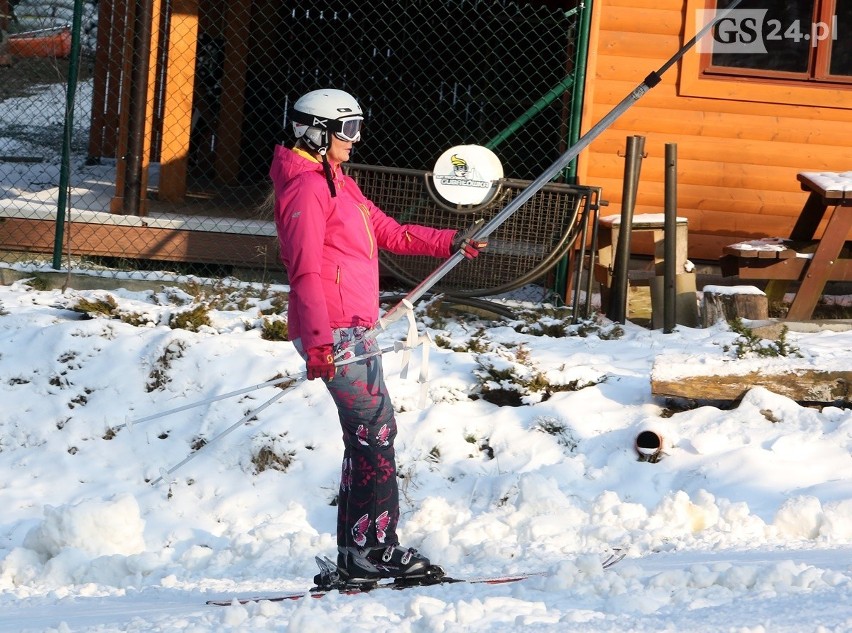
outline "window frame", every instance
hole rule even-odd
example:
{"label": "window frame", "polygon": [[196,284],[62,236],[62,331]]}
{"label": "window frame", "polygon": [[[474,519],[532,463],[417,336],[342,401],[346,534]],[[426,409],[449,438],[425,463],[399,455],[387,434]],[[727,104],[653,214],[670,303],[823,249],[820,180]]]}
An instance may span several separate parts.
{"label": "window frame", "polygon": [[[772,80],[779,80],[804,81],[829,84],[846,83],[852,84],[852,75],[831,75],[830,70],[831,56],[834,40],[830,38],[817,42],[816,46],[810,47],[811,54],[808,60],[808,69],[802,72],[790,71],[778,71],[766,69],[754,69],[716,65],[712,64],[712,54],[702,55],[701,72],[708,75],[724,75],[750,77]],[[811,0],[813,4],[811,19],[811,25],[820,23],[832,25],[835,20],[837,0]],[[709,4],[713,7],[717,4],[715,0]]]}
{"label": "window frame", "polygon": [[[702,51],[697,45],[680,60],[679,92],[682,96],[711,97],[757,102],[829,107],[852,109],[852,77],[828,75],[831,46],[817,47],[812,69],[820,69],[831,79],[791,77],[791,73],[780,71],[756,71],[741,68],[715,67],[709,72],[711,53]],[[717,0],[686,0],[685,39],[692,37],[700,27],[696,22],[700,10],[716,10]],[[820,10],[819,17],[833,14],[836,0],[815,0]]]}

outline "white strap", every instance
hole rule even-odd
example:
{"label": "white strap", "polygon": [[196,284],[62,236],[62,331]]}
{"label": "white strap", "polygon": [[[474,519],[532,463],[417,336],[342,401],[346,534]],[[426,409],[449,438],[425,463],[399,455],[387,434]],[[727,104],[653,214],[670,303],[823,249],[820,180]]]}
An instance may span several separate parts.
{"label": "white strap", "polygon": [[414,314],[413,306],[408,300],[403,299],[401,303],[405,311],[405,316],[408,320],[408,329],[403,356],[401,374],[401,378],[407,379],[410,360],[410,350],[418,345],[418,336],[417,325]]}
{"label": "white strap", "polygon": [[429,348],[433,342],[428,332],[419,336],[413,306],[406,298],[401,301],[402,308],[405,312],[404,316],[408,321],[408,328],[406,340],[395,344],[395,351],[403,351],[402,368],[400,374],[401,378],[407,379],[409,370],[412,350],[418,347],[422,347],[420,374],[418,380],[420,384],[420,394],[418,407],[422,409],[426,406],[428,390]]}
{"label": "white strap", "polygon": [[429,350],[433,342],[428,332],[418,338],[419,343],[422,347],[421,360],[421,369],[419,378],[420,386],[420,396],[418,408],[422,409],[426,408],[428,391],[429,355]]}

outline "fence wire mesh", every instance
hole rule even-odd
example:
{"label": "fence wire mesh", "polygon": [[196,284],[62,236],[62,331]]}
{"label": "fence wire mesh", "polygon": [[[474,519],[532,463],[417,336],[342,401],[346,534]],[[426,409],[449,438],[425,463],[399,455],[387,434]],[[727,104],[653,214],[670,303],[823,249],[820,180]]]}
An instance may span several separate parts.
{"label": "fence wire mesh", "polygon": [[[275,143],[291,143],[286,112],[296,98],[310,90],[334,86],[354,94],[366,112],[365,130],[354,161],[383,168],[428,171],[443,151],[458,144],[482,144],[497,153],[508,179],[531,180],[556,160],[576,136],[580,104],[574,102],[580,4],[579,0],[229,0],[0,0],[0,265],[23,267],[61,263],[62,267],[190,272],[203,276],[231,275],[269,281],[286,281],[277,257],[271,211],[262,204],[269,191],[267,170]],[[547,223],[535,248],[544,255],[529,266],[458,290],[475,292],[524,277],[552,254],[554,234],[563,235],[577,216],[574,191],[567,205],[540,200],[530,208],[549,210],[539,220]],[[388,269],[405,284],[424,274],[419,268],[402,270],[388,259]],[[416,221],[441,224],[439,216],[426,214]],[[381,180],[389,171],[369,175]],[[524,242],[539,239],[531,231]]]}

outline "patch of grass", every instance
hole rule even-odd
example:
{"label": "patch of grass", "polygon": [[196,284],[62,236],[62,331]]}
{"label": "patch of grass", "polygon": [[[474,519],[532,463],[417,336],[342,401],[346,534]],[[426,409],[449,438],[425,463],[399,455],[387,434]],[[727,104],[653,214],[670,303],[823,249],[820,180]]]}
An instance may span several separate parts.
{"label": "patch of grass", "polygon": [[428,325],[432,328],[438,330],[445,329],[447,324],[446,313],[443,307],[443,297],[436,297],[429,301],[421,308],[420,313]]}
{"label": "patch of grass", "polygon": [[68,408],[73,409],[77,406],[85,406],[88,401],[88,396],[91,392],[91,390],[86,389],[84,394],[79,394],[68,403]]}
{"label": "patch of grass", "polygon": [[173,329],[182,329],[193,332],[197,332],[204,326],[210,326],[211,322],[209,312],[209,307],[205,304],[199,304],[191,309],[174,313],[169,320],[169,326]]}
{"label": "patch of grass", "polygon": [[267,435],[260,436],[256,443],[256,447],[252,453],[251,462],[254,468],[254,474],[259,474],[264,471],[271,470],[282,472],[286,472],[294,462],[296,454],[294,450],[288,449],[282,446],[282,440],[286,436],[286,432],[275,437]]}
{"label": "patch of grass", "polygon": [[487,337],[487,331],[483,328],[479,328],[464,344],[452,345],[448,339],[449,348],[456,352],[467,352],[477,354],[487,353],[491,348],[491,344]]}
{"label": "patch of grass", "polygon": [[536,421],[533,427],[534,430],[554,436],[559,444],[564,447],[570,452],[574,451],[578,444],[578,440],[572,435],[570,427],[564,422],[552,417],[539,417]]}
{"label": "patch of grass", "polygon": [[34,290],[43,291],[50,289],[50,284],[48,278],[44,276],[40,275],[34,275],[33,277],[22,281],[21,283],[28,286]]}
{"label": "patch of grass", "polygon": [[436,346],[443,349],[452,349],[452,341],[449,337],[439,334],[434,337],[434,341]]}
{"label": "patch of grass", "polygon": [[115,299],[112,295],[107,295],[105,298],[92,300],[81,298],[73,305],[69,309],[76,312],[85,314],[90,318],[94,318],[103,317],[112,318],[117,315],[118,305]]}
{"label": "patch of grass", "polygon": [[143,313],[131,312],[123,312],[118,315],[119,320],[129,325],[136,327],[147,327],[151,325],[156,325],[156,322],[150,317],[152,316]]}
{"label": "patch of grass", "polygon": [[518,312],[519,321],[514,322],[512,326],[517,332],[537,336],[549,336],[555,338],[567,337],[572,316],[572,310],[567,307],[557,307],[550,304],[544,304],[536,309],[525,309]]}
{"label": "patch of grass", "polygon": [[289,298],[289,294],[282,292],[272,293],[268,298],[270,305],[267,307],[260,310],[261,314],[267,316],[285,314],[288,308]]}
{"label": "patch of grass", "polygon": [[263,318],[261,326],[261,338],[265,340],[276,341],[288,341],[288,322],[282,318],[277,318],[273,319],[267,318]]}
{"label": "patch of grass", "polygon": [[478,369],[474,371],[479,383],[479,395],[487,401],[500,406],[519,406],[548,400],[555,392],[576,391],[603,382],[605,377],[591,381],[572,380],[566,383],[555,383],[550,381],[545,374],[537,369],[532,360],[528,349],[521,345],[512,350],[498,348],[493,352],[479,355],[476,359]]}
{"label": "patch of grass", "polygon": [[181,358],[186,348],[186,344],[182,341],[178,340],[172,340],[166,347],[161,354],[155,361],[153,366],[149,373],[148,379],[146,385],[146,391],[150,393],[156,390],[163,390],[170,381],[169,371],[173,361]]}

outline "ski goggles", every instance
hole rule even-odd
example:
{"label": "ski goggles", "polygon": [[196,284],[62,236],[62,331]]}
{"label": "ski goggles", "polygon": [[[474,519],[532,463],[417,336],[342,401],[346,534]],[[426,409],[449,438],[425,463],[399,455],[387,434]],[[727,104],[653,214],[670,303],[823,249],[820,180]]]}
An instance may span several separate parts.
{"label": "ski goggles", "polygon": [[363,116],[353,116],[329,121],[329,130],[340,140],[351,142],[355,142],[360,140],[363,121]]}

